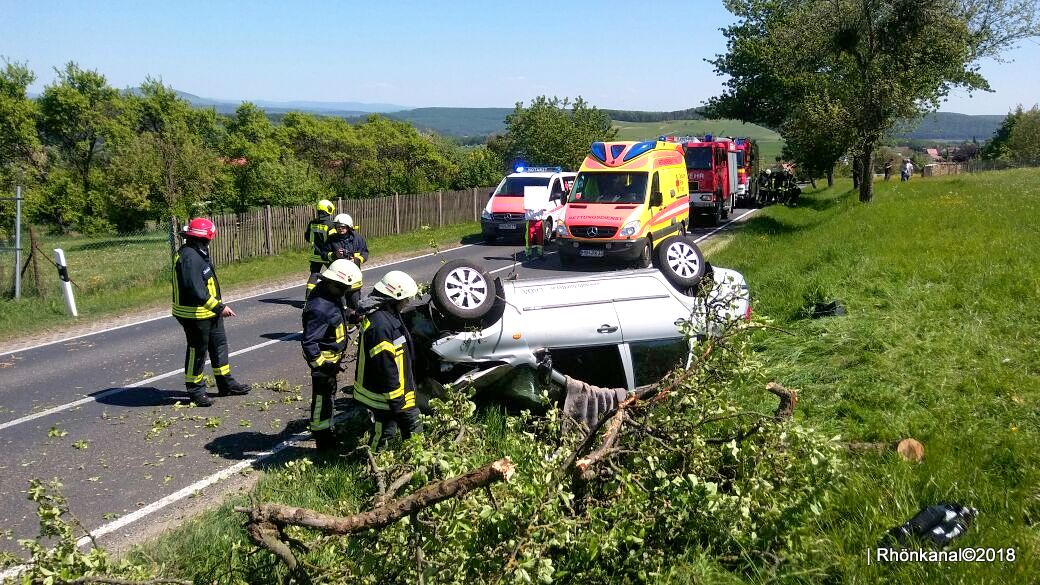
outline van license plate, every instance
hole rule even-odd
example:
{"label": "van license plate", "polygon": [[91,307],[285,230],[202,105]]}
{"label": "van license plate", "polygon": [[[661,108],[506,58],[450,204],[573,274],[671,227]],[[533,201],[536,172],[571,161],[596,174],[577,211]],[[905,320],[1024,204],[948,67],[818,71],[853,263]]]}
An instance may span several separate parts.
{"label": "van license plate", "polygon": [[596,249],[582,249],[579,251],[579,255],[585,257],[604,257],[605,253],[604,250]]}
{"label": "van license plate", "polygon": [[503,224],[499,224],[498,228],[502,230],[516,230],[517,228],[517,224],[513,223],[501,223]]}

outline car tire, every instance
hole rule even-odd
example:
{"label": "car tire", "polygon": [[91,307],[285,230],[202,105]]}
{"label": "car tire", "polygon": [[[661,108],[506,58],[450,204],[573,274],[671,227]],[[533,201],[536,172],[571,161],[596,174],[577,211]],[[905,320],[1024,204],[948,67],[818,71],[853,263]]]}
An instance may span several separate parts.
{"label": "car tire", "polygon": [[720,219],[728,219],[729,217],[730,211],[732,207],[732,202],[733,198],[731,194],[729,201],[723,201],[721,208],[720,215]]}
{"label": "car tire", "polygon": [[554,228],[553,221],[550,217],[543,222],[543,244],[548,245],[554,238],[555,233]]}
{"label": "car tire", "polygon": [[722,203],[720,200],[713,208],[712,212],[708,215],[709,225],[712,227],[717,226],[721,223],[722,209]]}
{"label": "car tire", "polygon": [[696,243],[690,237],[678,236],[672,236],[659,243],[657,247],[658,268],[670,283],[680,290],[686,290],[699,284],[705,273],[706,263],[703,255]]}
{"label": "car tire", "polygon": [[653,250],[652,243],[648,241],[644,247],[639,257],[635,260],[634,265],[635,268],[647,268],[651,266],[653,261]]}
{"label": "car tire", "polygon": [[432,300],[439,311],[451,317],[466,322],[478,321],[491,311],[499,292],[495,282],[482,266],[476,263],[460,259],[445,263],[435,274],[431,289]]}

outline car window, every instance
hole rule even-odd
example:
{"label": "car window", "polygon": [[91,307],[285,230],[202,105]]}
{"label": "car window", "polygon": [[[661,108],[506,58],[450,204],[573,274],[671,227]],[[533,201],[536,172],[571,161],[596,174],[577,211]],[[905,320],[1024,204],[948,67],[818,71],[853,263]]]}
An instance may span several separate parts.
{"label": "car window", "polygon": [[688,341],[681,339],[675,339],[648,341],[631,343],[630,348],[633,364],[635,380],[635,385],[638,386],[655,383],[674,368],[685,362],[688,352]]}
{"label": "car window", "polygon": [[596,386],[610,388],[619,387],[626,388],[626,380],[619,350],[617,345],[556,349],[551,350],[553,368],[562,373]]}
{"label": "car window", "polygon": [[510,196],[523,197],[525,187],[548,187],[550,178],[544,177],[511,176],[504,179],[498,189],[494,192],[494,196]]}
{"label": "car window", "polygon": [[555,179],[552,184],[550,199],[553,200],[562,200],[565,195],[565,192],[560,179]]}

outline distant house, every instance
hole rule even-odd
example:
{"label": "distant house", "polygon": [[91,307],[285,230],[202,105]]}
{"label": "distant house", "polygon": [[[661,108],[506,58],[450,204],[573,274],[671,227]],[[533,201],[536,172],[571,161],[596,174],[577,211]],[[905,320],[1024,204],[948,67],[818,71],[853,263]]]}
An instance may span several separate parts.
{"label": "distant house", "polygon": [[226,157],[221,157],[221,162],[228,165],[240,167],[245,166],[248,162],[245,157],[232,158]]}
{"label": "distant house", "polygon": [[943,157],[939,153],[938,149],[934,148],[926,148],[925,151],[926,155],[930,158],[930,162],[943,162]]}

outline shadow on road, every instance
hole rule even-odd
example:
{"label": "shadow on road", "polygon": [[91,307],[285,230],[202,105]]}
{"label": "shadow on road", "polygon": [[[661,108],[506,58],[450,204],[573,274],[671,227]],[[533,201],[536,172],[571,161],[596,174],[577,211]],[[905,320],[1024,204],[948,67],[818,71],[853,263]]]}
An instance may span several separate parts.
{"label": "shadow on road", "polygon": [[236,460],[248,459],[260,452],[266,451],[278,444],[307,429],[308,421],[304,419],[296,419],[288,422],[285,428],[277,433],[269,434],[256,431],[245,431],[227,434],[217,437],[205,445],[206,450],[225,459]]}
{"label": "shadow on road", "polygon": [[300,332],[270,332],[259,335],[262,338],[274,340],[295,341],[300,341]]}
{"label": "shadow on road", "polygon": [[125,407],[144,407],[167,406],[190,400],[186,391],[169,390],[152,387],[134,387],[132,388],[110,388],[94,394],[105,394],[97,398],[97,402],[105,405]]}
{"label": "shadow on road", "polygon": [[271,304],[286,305],[291,306],[298,309],[302,309],[304,305],[304,301],[300,300],[284,298],[265,298],[260,300],[261,303]]}

